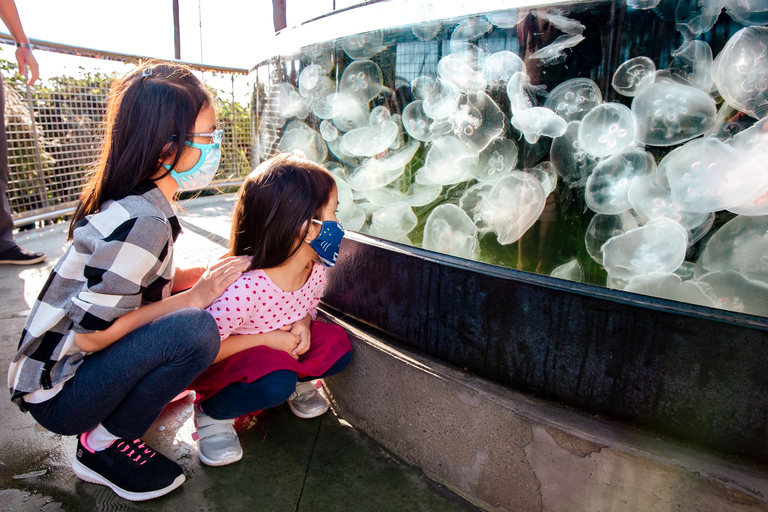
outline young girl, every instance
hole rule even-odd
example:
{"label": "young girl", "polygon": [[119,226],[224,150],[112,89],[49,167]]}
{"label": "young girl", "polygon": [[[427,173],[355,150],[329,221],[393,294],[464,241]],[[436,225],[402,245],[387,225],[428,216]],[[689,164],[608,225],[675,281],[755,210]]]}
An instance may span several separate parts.
{"label": "young girl", "polygon": [[80,479],[108,486],[126,500],[145,500],[166,494],[184,482],[182,467],[146,446],[140,439],[169,402],[213,362],[220,348],[218,329],[210,315],[203,310],[248,268],[248,258],[226,258],[207,269],[173,270],[173,247],[181,226],[174,213],[173,196],[177,190],[199,188],[210,182],[218,165],[221,136],[209,94],[191,71],[177,65],[148,62],[113,83],[106,119],[106,131],[100,159],[81,196],[69,230],[70,247],[56,265],[30,313],[8,374],[12,400],[44,427],[60,435],[79,435],[73,469]]}
{"label": "young girl", "polygon": [[328,170],[304,158],[284,154],[263,162],[243,183],[233,217],[230,256],[252,256],[249,271],[240,276],[208,309],[215,319],[222,341],[215,363],[189,386],[196,391],[195,421],[200,461],[209,465],[225,465],[239,460],[243,454],[233,425],[235,417],[281,404],[287,400],[292,411],[299,417],[310,418],[323,414],[328,408],[314,381],[341,372],[350,362],[351,346],[346,333],[338,326],[316,322],[316,312],[325,279],[325,268],[335,263],[343,230],[335,215],[338,201],[334,178]]}

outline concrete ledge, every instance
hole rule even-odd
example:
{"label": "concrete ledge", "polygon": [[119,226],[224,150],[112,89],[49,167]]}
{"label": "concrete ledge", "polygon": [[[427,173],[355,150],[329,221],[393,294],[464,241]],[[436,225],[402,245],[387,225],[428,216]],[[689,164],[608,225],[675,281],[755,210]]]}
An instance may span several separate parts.
{"label": "concrete ledge", "polygon": [[768,510],[768,469],[739,459],[726,459],[656,437],[632,426],[581,413],[556,404],[532,398],[383,340],[382,335],[332,312],[324,311],[324,320],[342,325],[350,335],[354,349],[352,364],[343,374],[326,380],[326,391],[336,413],[404,460],[423,469],[432,478],[489,511],[591,511],[632,510],[655,511],[741,511]]}

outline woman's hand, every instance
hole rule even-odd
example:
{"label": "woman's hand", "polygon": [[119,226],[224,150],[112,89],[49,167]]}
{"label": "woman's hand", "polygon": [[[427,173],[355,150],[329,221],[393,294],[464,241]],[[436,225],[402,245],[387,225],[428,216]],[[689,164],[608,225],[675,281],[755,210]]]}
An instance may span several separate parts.
{"label": "woman's hand", "polygon": [[191,305],[201,308],[206,308],[224,292],[231,284],[235,282],[250,265],[252,259],[247,256],[237,256],[235,257],[228,257],[218,260],[210,265],[200,277],[196,284],[187,292],[190,295]]}

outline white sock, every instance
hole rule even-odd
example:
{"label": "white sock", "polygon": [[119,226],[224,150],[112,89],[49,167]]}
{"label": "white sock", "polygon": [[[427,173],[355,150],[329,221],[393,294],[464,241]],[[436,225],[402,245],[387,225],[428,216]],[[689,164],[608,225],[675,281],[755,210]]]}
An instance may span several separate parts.
{"label": "white sock", "polygon": [[110,433],[103,425],[99,424],[95,429],[87,433],[86,440],[88,447],[95,451],[101,451],[112,445],[110,444],[119,438]]}

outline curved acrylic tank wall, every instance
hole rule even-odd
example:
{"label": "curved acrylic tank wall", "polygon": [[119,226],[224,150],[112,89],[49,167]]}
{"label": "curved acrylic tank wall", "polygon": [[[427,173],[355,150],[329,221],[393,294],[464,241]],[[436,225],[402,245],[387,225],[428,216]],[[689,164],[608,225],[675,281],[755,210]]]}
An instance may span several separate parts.
{"label": "curved acrylic tank wall", "polygon": [[[334,170],[339,186],[339,217],[348,229],[403,244],[383,246],[358,238],[331,277],[326,302],[427,351],[501,382],[596,411],[609,413],[725,450],[768,459],[766,380],[757,363],[764,360],[768,305],[768,122],[768,44],[768,13],[731,1],[592,2],[488,11],[353,34],[348,13],[327,18],[338,29],[293,52],[280,53],[254,68],[257,151],[263,158],[281,150],[300,150]],[[374,9],[356,9],[358,17],[370,17]]]}

